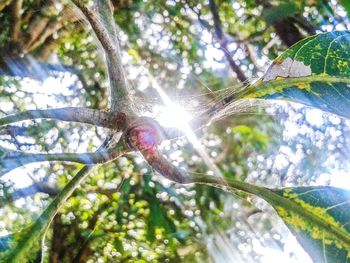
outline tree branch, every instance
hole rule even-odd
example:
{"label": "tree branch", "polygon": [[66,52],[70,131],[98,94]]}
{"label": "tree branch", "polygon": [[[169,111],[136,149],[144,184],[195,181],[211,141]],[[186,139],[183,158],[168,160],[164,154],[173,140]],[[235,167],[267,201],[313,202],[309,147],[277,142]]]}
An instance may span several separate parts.
{"label": "tree branch", "polygon": [[[118,53],[117,52],[116,48],[109,34],[104,25],[98,16],[97,10],[93,10],[87,7],[83,0],[73,0],[72,1],[80,10],[84,15],[90,24],[93,30],[101,44],[106,53],[114,54]],[[106,0],[102,0],[100,1],[104,1]]]}
{"label": "tree branch", "polygon": [[75,122],[91,124],[96,126],[103,127],[116,130],[120,130],[120,127],[118,127],[118,116],[115,114],[93,109],[74,107],[69,107],[65,108],[50,109],[40,110],[30,110],[28,111],[6,116],[7,117],[0,118],[0,126],[9,124],[25,120],[42,119],[52,119],[71,122]]}
{"label": "tree branch", "polygon": [[[71,66],[54,64],[45,63],[38,61],[30,55],[25,55],[24,57],[20,57],[18,53],[14,54],[9,54],[3,51],[4,52],[0,52],[0,75],[5,75],[17,77],[21,78],[28,77],[32,79],[42,81],[51,76],[57,78],[57,72],[69,73],[77,75],[79,77],[78,71]],[[85,86],[82,80],[83,87],[87,87]]]}
{"label": "tree branch", "polygon": [[[83,239],[78,251],[78,252],[72,260],[72,263],[82,263],[87,261],[88,257],[92,252],[91,248],[89,246],[92,241],[93,241],[93,237],[89,236],[89,238]],[[107,209],[109,205],[109,202],[105,202],[100,206],[89,221],[87,229],[92,233],[96,227],[97,222],[98,223],[100,214]]]}
{"label": "tree branch", "polygon": [[10,4],[12,0],[0,0],[0,12],[8,5]]}
{"label": "tree branch", "polygon": [[101,150],[91,153],[55,153],[51,154],[39,153],[27,153],[16,151],[12,151],[7,154],[0,160],[0,164],[2,169],[0,172],[0,176],[4,175],[14,169],[27,164],[32,163],[47,161],[60,161],[78,163],[90,165],[95,164],[100,164],[105,163],[111,161],[115,159],[121,155],[127,152],[127,146],[121,143],[116,147],[105,150]]}
{"label": "tree branch", "polygon": [[150,166],[157,172],[161,174],[161,175],[169,180],[179,183],[186,183],[186,177],[185,173],[176,167],[169,161],[162,156],[158,151],[153,151],[149,152],[145,151],[142,154]]}
{"label": "tree branch", "polygon": [[219,15],[217,6],[214,0],[209,0],[209,7],[211,11],[213,17],[215,32],[218,40],[220,44],[221,49],[224,53],[227,60],[228,61],[231,68],[235,73],[236,74],[238,79],[242,82],[244,82],[247,78],[243,72],[233,59],[227,46],[227,40],[222,29],[222,24]]}
{"label": "tree branch", "polygon": [[28,27],[25,32],[25,34],[21,34],[21,35],[18,40],[18,44],[21,51],[21,52],[25,53],[27,52],[27,48],[31,46],[31,45],[42,33],[47,26],[50,21],[52,16],[55,9],[54,1],[42,1],[44,2],[42,7],[38,15],[34,16],[33,20],[29,23]]}
{"label": "tree branch", "polygon": [[79,20],[79,17],[75,16],[74,12],[68,8],[66,7],[61,11],[62,15],[62,16],[57,18],[56,20],[48,22],[46,26],[43,30],[35,39],[30,45],[26,47],[26,52],[30,52],[32,51],[44,43],[46,39],[53,35],[56,31],[57,32],[64,27],[68,20],[71,24]]}
{"label": "tree branch", "polygon": [[122,111],[132,113],[130,99],[128,92],[128,86],[124,70],[122,64],[120,47],[116,32],[116,27],[112,13],[112,7],[109,0],[105,0],[97,1],[97,5],[94,10],[89,8],[80,0],[71,0],[81,11],[85,15],[102,46],[105,52],[108,72],[110,80],[111,111]]}
{"label": "tree branch", "polygon": [[46,185],[42,183],[35,183],[31,185],[24,188],[19,189],[9,194],[9,201],[14,201],[19,199],[22,198],[35,195],[37,193],[44,193],[49,195],[50,196],[55,196],[59,193],[58,189],[53,188]]}
{"label": "tree branch", "polygon": [[21,15],[23,0],[14,0],[11,7],[12,7],[12,13],[11,20],[12,18],[11,37],[12,39],[15,43],[18,39],[19,33],[20,33],[21,25]]}
{"label": "tree branch", "polygon": [[[214,36],[217,40],[220,45],[220,49],[224,52],[225,57],[227,60],[232,71],[236,74],[238,79],[242,82],[244,82],[247,78],[243,72],[240,68],[234,61],[232,58],[232,55],[228,49],[227,46],[228,41],[226,36],[222,29],[222,24],[218,13],[218,9],[214,1],[215,0],[210,0],[209,3],[210,10],[212,14],[214,23],[214,33],[215,32]],[[200,10],[196,10],[192,5],[189,0],[186,0],[186,3],[189,8],[195,13],[200,24],[210,32],[212,32],[213,30],[212,26],[206,21],[205,20],[201,18],[201,14]]]}
{"label": "tree branch", "polygon": [[[94,166],[84,166],[68,183],[49,205],[45,210],[30,228],[28,232],[23,237],[13,251],[7,258],[7,262],[11,262],[15,263],[21,260],[25,260],[29,250],[36,244],[42,235],[43,235],[61,206],[71,195],[74,191],[83,181],[89,174],[93,167]],[[107,137],[101,145],[96,152],[103,152],[109,144],[111,137]],[[125,146],[123,143],[116,146],[119,148],[124,150]],[[118,156],[114,156],[117,158],[126,152],[120,150]]]}

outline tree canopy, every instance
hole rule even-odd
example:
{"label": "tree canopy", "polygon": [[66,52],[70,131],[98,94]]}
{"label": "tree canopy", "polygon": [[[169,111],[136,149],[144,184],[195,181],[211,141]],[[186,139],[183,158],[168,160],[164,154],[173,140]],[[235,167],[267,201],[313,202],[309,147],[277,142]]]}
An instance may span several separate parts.
{"label": "tree canopy", "polygon": [[47,1],[0,0],[0,127],[0,262],[274,262],[283,256],[291,262],[350,262],[350,199],[348,169],[350,124],[348,120],[350,73],[349,55],[350,45],[349,17],[350,7],[347,1],[294,1],[150,0],[53,0]]}

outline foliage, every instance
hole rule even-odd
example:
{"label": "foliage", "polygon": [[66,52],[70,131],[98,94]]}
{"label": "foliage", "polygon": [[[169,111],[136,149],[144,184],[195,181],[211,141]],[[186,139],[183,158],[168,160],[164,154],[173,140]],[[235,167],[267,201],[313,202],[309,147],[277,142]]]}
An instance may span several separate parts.
{"label": "foliage", "polygon": [[350,35],[348,31],[339,31],[319,35],[304,39],[277,58],[260,82],[255,83],[246,89],[248,94],[243,96],[248,97],[283,99],[291,100],[315,107],[348,118],[347,111],[349,101],[348,96],[348,78],[349,74],[348,55],[348,39]]}
{"label": "foliage", "polygon": [[[331,115],[338,123],[336,134],[342,128],[341,136],[325,136],[326,146],[337,145],[321,153],[310,135],[295,139],[305,150],[302,167],[294,170],[276,169],[264,157],[278,154],[283,140],[279,136],[286,127],[277,125],[266,106],[274,105],[274,111],[288,112],[273,102],[280,99],[300,103],[347,118],[349,71],[348,63],[349,31],[335,31],[308,36],[326,30],[324,26],[346,26],[348,19],[344,12],[348,7],[345,0],[335,4],[322,1],[298,1],[292,4],[281,1],[212,1],[138,1],[111,1],[122,52],[114,51],[118,41],[106,19],[99,20],[114,41],[111,50],[105,47],[103,38],[91,19],[81,19],[68,1],[56,3],[50,1],[41,6],[41,1],[0,1],[0,20],[5,29],[0,34],[1,109],[3,113],[1,135],[1,162],[4,169],[16,159],[20,164],[36,161],[35,154],[40,151],[51,155],[46,159],[60,161],[28,168],[32,184],[18,189],[18,179],[12,182],[5,177],[1,183],[0,207],[1,229],[6,235],[0,239],[1,259],[16,262],[39,261],[43,255],[43,262],[170,262],[219,261],[231,254],[243,255],[237,261],[263,261],[263,255],[255,249],[254,240],[262,240],[283,246],[285,241],[272,238],[279,233],[283,238],[287,230],[275,220],[269,207],[260,205],[253,195],[266,200],[277,212],[315,262],[348,262],[350,239],[348,231],[348,191],[336,187],[313,186],[310,177],[322,173],[347,159],[346,122]],[[157,107],[164,104],[155,83],[159,84],[175,102],[195,112],[195,118],[190,124],[196,129],[210,121],[219,121],[200,132],[202,145],[211,155],[207,158],[193,142],[178,136],[163,145],[164,160],[161,155],[151,156],[142,148],[137,148],[150,166],[141,161],[135,147],[130,147],[132,122],[126,121],[142,115],[157,117]],[[89,107],[96,110],[87,119],[82,108],[72,114],[44,115],[54,120],[41,120],[43,112],[34,110],[51,107],[50,102],[58,106]],[[172,171],[183,171],[182,167],[189,173],[183,182],[173,183],[154,173],[172,179]],[[261,73],[271,59],[277,57],[265,74],[245,87],[239,80],[252,78]],[[113,111],[113,99],[127,106],[122,116]],[[319,164],[329,156],[345,155],[325,168]],[[132,100],[118,97],[124,87],[123,78],[124,71],[129,82],[126,93]],[[71,161],[96,166],[88,178],[85,169]],[[109,116],[116,126],[106,126],[100,116]],[[52,88],[60,82],[64,86],[62,94]],[[107,1],[95,1],[94,5],[101,8]],[[285,188],[288,175],[292,174],[289,187]],[[145,137],[147,143],[157,141],[152,137]],[[83,1],[73,1],[86,14],[81,6]],[[26,114],[6,116],[29,110]],[[256,214],[259,220],[249,224]],[[233,242],[230,248],[219,246]],[[25,120],[19,127],[14,121]],[[91,25],[94,33],[88,30],[86,23]],[[321,134],[328,127],[318,127]],[[165,162],[172,169],[162,169]],[[102,140],[106,144],[96,151]],[[65,156],[57,152],[73,152]],[[87,150],[87,155],[75,154]],[[15,177],[16,170],[7,175]],[[111,134],[117,134],[112,141]],[[252,249],[242,249],[243,245]]]}

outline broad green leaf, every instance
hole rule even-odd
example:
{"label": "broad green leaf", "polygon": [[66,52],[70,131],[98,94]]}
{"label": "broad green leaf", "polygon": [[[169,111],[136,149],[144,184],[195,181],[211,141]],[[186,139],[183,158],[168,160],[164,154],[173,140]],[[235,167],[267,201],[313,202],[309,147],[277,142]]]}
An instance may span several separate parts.
{"label": "broad green leaf", "polygon": [[289,188],[277,191],[276,193],[290,200],[294,203],[302,207],[302,209],[315,215],[326,224],[326,228],[321,226],[310,218],[302,217],[297,213],[292,210],[288,210],[280,206],[274,206],[277,212],[295,235],[300,243],[309,254],[314,262],[329,262],[338,263],[350,262],[350,246],[341,239],[338,235],[343,233],[350,234],[350,192],[346,190],[332,187],[299,187],[297,188]]}
{"label": "broad green leaf", "polygon": [[297,102],[345,117],[350,118],[350,31],[336,31],[335,32],[325,33],[310,37],[302,40],[286,51],[276,59],[261,79],[247,87],[241,97],[246,98],[282,99]]}
{"label": "broad green leaf", "polygon": [[341,263],[350,262],[350,191],[333,187],[305,187],[287,188],[279,190],[274,190],[227,178],[226,179],[224,185],[221,180],[212,176],[197,175],[193,175],[192,182],[196,182],[230,190],[239,190],[253,194],[262,198],[274,207],[274,208],[294,234],[305,250],[315,262],[320,263],[324,262]]}

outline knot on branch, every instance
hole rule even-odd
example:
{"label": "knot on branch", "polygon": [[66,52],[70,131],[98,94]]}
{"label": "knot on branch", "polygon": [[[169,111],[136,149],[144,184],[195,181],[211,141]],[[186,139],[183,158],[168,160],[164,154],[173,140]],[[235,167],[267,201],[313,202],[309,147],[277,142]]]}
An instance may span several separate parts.
{"label": "knot on branch", "polygon": [[139,150],[146,160],[150,166],[164,177],[175,182],[180,183],[187,183],[188,179],[183,172],[173,165],[165,158],[162,155],[158,150],[157,147],[162,141],[165,138],[163,129],[158,122],[150,118],[146,117],[141,117],[132,122],[126,131],[125,136],[125,140],[129,147],[135,150]]}
{"label": "knot on branch", "polygon": [[126,132],[125,137],[126,142],[130,148],[137,150],[141,152],[147,152],[156,150],[157,146],[161,143],[164,137],[163,134],[162,129],[158,122],[150,118],[146,117],[140,117],[130,124],[130,125]]}

